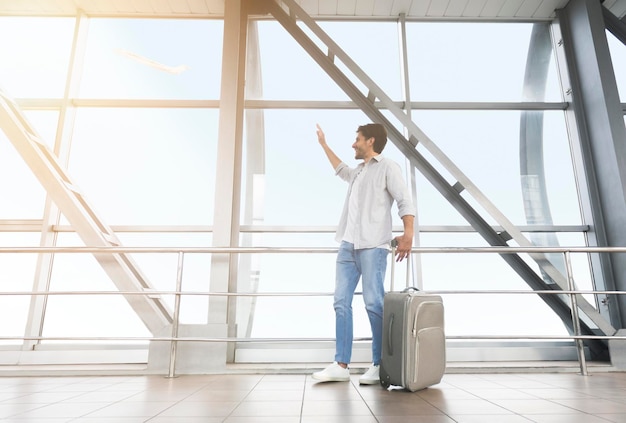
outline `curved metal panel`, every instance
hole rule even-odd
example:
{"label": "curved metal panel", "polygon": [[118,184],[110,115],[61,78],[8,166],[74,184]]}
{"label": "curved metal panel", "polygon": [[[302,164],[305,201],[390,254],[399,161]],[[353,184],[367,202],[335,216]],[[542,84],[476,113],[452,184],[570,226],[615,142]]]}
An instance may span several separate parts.
{"label": "curved metal panel", "polygon": [[[523,110],[520,117],[520,175],[525,215],[528,225],[553,225],[548,197],[545,176],[545,167],[543,153],[543,129],[544,111]],[[550,25],[546,23],[538,23],[533,25],[529,46],[524,79],[522,101],[544,101],[545,92],[552,49],[550,31]],[[537,246],[558,246],[558,240],[555,233],[530,233],[530,240]],[[545,254],[548,259],[561,273],[565,274],[565,264],[562,256],[558,254]],[[549,284],[555,283],[549,275],[541,269],[544,281]]]}

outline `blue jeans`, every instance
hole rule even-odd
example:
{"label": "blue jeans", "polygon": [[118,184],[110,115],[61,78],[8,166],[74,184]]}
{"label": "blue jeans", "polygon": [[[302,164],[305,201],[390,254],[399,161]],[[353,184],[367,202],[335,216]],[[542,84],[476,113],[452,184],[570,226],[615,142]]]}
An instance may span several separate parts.
{"label": "blue jeans", "polygon": [[384,280],[387,263],[388,250],[383,248],[376,248],[355,250],[353,244],[344,241],[340,244],[336,264],[336,281],[334,297],[334,306],[336,321],[336,350],[335,361],[342,363],[350,363],[352,351],[353,333],[352,299],[360,278],[362,282],[363,297],[372,332],[372,358],[373,364],[378,365],[381,357],[384,286]]}

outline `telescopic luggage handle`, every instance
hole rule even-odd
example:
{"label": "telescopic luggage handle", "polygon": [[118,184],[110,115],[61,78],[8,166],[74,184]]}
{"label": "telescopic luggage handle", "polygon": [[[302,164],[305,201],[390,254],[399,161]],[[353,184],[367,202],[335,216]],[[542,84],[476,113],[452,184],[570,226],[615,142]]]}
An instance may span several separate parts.
{"label": "telescopic luggage handle", "polygon": [[[390,291],[394,291],[395,269],[395,259],[396,253],[397,241],[395,238],[391,240],[391,256],[390,287]],[[407,259],[407,266],[406,275],[405,288],[411,287],[410,283],[411,257],[410,253]]]}

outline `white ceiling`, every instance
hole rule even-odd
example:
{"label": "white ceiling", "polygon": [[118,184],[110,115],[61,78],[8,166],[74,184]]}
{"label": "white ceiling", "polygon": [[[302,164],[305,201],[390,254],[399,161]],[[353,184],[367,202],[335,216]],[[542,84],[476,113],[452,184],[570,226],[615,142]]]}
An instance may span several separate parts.
{"label": "white ceiling", "polygon": [[[404,13],[408,19],[436,19],[537,20],[549,19],[555,16],[554,10],[564,7],[570,0],[296,0],[312,17],[327,18],[389,18]],[[222,17],[224,10],[224,0],[0,0],[0,15],[76,16],[78,10],[83,10],[88,16],[177,17]],[[620,19],[626,15],[626,0],[605,0],[603,4]]]}

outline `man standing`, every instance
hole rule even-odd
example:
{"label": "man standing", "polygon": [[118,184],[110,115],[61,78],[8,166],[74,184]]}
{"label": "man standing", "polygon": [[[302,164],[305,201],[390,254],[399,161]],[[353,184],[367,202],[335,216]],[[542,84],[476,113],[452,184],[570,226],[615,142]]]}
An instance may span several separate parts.
{"label": "man standing", "polygon": [[351,360],[353,336],[352,300],[358,283],[361,278],[363,297],[372,332],[372,366],[358,379],[361,384],[379,384],[379,367],[382,349],[382,334],[384,283],[388,252],[393,235],[391,211],[392,203],[396,201],[399,214],[403,221],[404,234],[395,238],[397,242],[396,261],[400,261],[409,256],[412,244],[415,209],[398,164],[380,155],[387,142],[387,131],[382,124],[371,123],[358,127],[356,139],[352,146],[355,151],[355,159],[363,161],[355,168],[351,168],[339,159],[327,143],[321,127],[317,125],[318,140],[337,175],[350,184],[335,239],[340,243],[336,263],[336,280],[334,298],[334,306],[336,321],[336,346],[335,361],[323,370],[312,374],[312,378],[321,381],[350,381],[350,374],[348,366]]}

